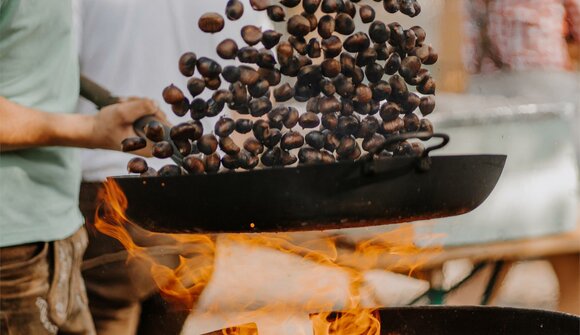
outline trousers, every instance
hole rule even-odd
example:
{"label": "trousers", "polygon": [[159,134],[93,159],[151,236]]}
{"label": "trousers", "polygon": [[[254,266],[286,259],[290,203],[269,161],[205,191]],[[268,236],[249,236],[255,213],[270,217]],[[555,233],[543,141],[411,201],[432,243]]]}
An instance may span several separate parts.
{"label": "trousers", "polygon": [[[179,334],[190,311],[174,308],[162,298],[157,287],[150,274],[150,265],[138,259],[131,259],[120,242],[97,231],[94,225],[98,191],[102,187],[101,183],[83,183],[81,187],[80,200],[81,211],[85,217],[89,238],[89,243],[85,256],[82,269],[87,288],[90,309],[99,335],[134,334],[146,335],[163,334]],[[134,231],[128,228],[136,243],[147,247],[149,254],[155,255],[156,262],[175,268],[179,263],[179,252],[174,239],[162,236],[153,236],[143,231]]]}
{"label": "trousers", "polygon": [[81,275],[81,265],[88,240],[86,230],[82,228],[72,236],[63,240],[28,244],[0,249],[0,334],[5,335],[53,334],[74,335],[89,335],[96,334],[92,318],[88,306],[88,300],[83,279]]}

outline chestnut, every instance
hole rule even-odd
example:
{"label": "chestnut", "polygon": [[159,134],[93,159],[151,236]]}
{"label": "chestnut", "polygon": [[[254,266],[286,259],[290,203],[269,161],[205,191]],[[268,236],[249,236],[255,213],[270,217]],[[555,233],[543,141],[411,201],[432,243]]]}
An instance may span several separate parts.
{"label": "chestnut", "polygon": [[235,129],[238,133],[243,134],[249,133],[252,129],[253,125],[253,121],[248,119],[239,119],[235,121]]}
{"label": "chestnut", "polygon": [[205,171],[205,165],[202,159],[194,155],[189,155],[183,159],[183,166],[185,170],[191,174],[203,174]]}
{"label": "chestnut", "polygon": [[198,22],[198,26],[203,32],[210,33],[216,33],[223,30],[225,24],[224,19],[220,14],[211,12],[210,13],[206,13],[201,16]]}
{"label": "chestnut", "polygon": [[301,15],[294,15],[288,20],[287,25],[287,31],[292,35],[298,37],[302,37],[306,35],[310,32],[310,21],[305,17]]}
{"label": "chestnut", "polygon": [[146,138],[154,142],[159,142],[165,139],[165,130],[164,126],[158,121],[154,120],[152,121],[151,121],[146,125],[144,129]]}
{"label": "chestnut", "polygon": [[166,103],[171,104],[177,104],[182,102],[185,97],[183,93],[179,88],[172,84],[171,85],[165,88],[162,93],[163,98]]}
{"label": "chestnut", "polygon": [[225,117],[221,117],[215,124],[214,128],[214,132],[217,136],[222,137],[227,137],[232,134],[236,127],[236,123],[233,119]]}
{"label": "chestnut", "polygon": [[262,33],[261,29],[255,26],[251,25],[245,25],[241,30],[241,35],[243,40],[250,46],[251,46],[255,45],[261,41],[263,36]]}
{"label": "chestnut", "polygon": [[235,59],[237,55],[238,51],[238,46],[236,42],[234,40],[230,39],[226,39],[221,42],[218,45],[216,49],[218,55],[223,59]]}
{"label": "chestnut", "polygon": [[205,155],[203,162],[204,164],[204,169],[206,173],[216,173],[219,171],[221,164],[221,159],[219,155],[220,154],[214,153],[210,155]]}
{"label": "chestnut", "polygon": [[152,154],[154,157],[162,159],[171,157],[172,156],[174,152],[173,147],[168,141],[160,141],[162,142],[158,142],[153,145],[153,150]]}
{"label": "chestnut", "polygon": [[230,0],[227,2],[226,9],[226,16],[229,20],[234,21],[235,21],[241,18],[244,12],[244,7],[241,1],[239,0]]}
{"label": "chestnut", "polygon": [[197,60],[197,57],[195,53],[191,52],[185,52],[180,58],[178,63],[179,67],[179,71],[186,77],[190,77],[194,74]]}
{"label": "chestnut", "polygon": [[158,172],[158,176],[163,177],[169,177],[180,176],[183,174],[182,169],[178,166],[176,165],[170,164],[162,167]]}
{"label": "chestnut", "polygon": [[374,21],[375,19],[375,12],[373,8],[371,6],[367,5],[361,5],[359,9],[359,14],[361,19],[363,23],[369,23]]}
{"label": "chestnut", "polygon": [[148,168],[147,162],[142,158],[140,157],[134,157],[129,161],[127,165],[127,169],[129,173],[136,173],[141,174],[147,172]]}
{"label": "chestnut", "polygon": [[125,139],[124,139],[121,144],[122,144],[122,151],[125,152],[129,152],[139,150],[146,147],[147,143],[146,139],[145,139],[141,137],[130,137]]}
{"label": "chestnut", "polygon": [[210,155],[216,151],[218,146],[218,141],[214,135],[212,134],[205,134],[198,139],[196,144],[200,152],[204,153],[202,154]]}

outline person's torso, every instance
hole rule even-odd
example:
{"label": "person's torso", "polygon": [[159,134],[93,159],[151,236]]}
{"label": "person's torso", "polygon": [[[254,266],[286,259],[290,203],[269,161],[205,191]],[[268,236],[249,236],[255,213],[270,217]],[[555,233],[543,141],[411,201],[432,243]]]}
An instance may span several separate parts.
{"label": "person's torso", "polygon": [[[71,113],[75,110],[79,82],[78,65],[72,37],[72,13],[70,0],[0,0],[0,95],[19,104],[47,112]],[[60,239],[68,236],[78,229],[82,222],[77,203],[80,174],[80,167],[76,150],[68,148],[48,147],[0,153],[0,246],[16,245],[25,243]]]}

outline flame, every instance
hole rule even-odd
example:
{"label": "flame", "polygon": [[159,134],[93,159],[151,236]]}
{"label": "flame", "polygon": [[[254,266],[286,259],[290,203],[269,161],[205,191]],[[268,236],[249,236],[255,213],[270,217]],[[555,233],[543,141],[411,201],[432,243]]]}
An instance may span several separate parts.
{"label": "flame", "polygon": [[[268,248],[282,253],[300,257],[302,261],[346,273],[349,279],[348,296],[340,308],[342,312],[333,312],[336,306],[331,303],[321,305],[313,302],[301,307],[311,315],[314,335],[379,335],[381,325],[376,306],[369,306],[369,302],[363,298],[365,272],[377,268],[388,271],[406,272],[409,276],[427,262],[430,256],[440,249],[432,246],[429,253],[424,253],[425,249],[416,245],[417,237],[412,226],[407,225],[397,229],[379,234],[369,239],[358,241],[339,233],[265,234],[229,234],[218,237],[222,242],[233,243],[251,248]],[[137,259],[149,266],[151,277],[165,298],[180,308],[194,309],[202,293],[212,279],[217,251],[217,237],[208,235],[160,234],[144,231],[132,222],[126,215],[127,199],[118,185],[113,181],[108,181],[99,195],[99,205],[95,218],[95,226],[99,232],[119,240],[128,252],[130,258]],[[163,264],[145,247],[139,245],[139,239],[135,238],[136,231],[149,239],[160,238],[172,240],[179,253],[179,263],[173,267]],[[256,316],[287,309],[284,302],[270,302],[245,301],[235,309],[249,311]],[[240,320],[228,320],[229,328],[223,330],[221,334],[234,334],[239,335],[256,334],[255,327],[230,327]],[[385,258],[390,260],[383,265]]]}
{"label": "flame", "polygon": [[203,235],[163,235],[164,238],[172,238],[179,249],[179,263],[177,267],[173,268],[160,263],[146,248],[140,246],[134,241],[133,236],[137,231],[147,238],[152,238],[163,234],[157,234],[144,231],[129,220],[125,214],[128,204],[126,197],[116,182],[108,181],[100,192],[99,197],[99,203],[95,217],[95,226],[99,232],[118,240],[128,252],[130,257],[149,265],[151,272],[151,277],[158,287],[162,295],[181,308],[191,309],[211,277],[213,269],[212,263],[215,250],[215,241],[211,236]]}

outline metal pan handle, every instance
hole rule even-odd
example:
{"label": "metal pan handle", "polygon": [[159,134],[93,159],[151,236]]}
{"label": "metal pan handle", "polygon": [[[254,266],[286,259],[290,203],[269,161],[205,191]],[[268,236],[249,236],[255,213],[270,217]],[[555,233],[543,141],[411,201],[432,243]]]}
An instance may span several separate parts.
{"label": "metal pan handle", "polygon": [[[100,85],[85,76],[81,74],[80,79],[80,96],[81,96],[90,101],[99,109],[121,102],[120,98],[115,96],[109,91]],[[148,123],[152,121],[161,121],[153,116],[144,116],[135,121],[133,125],[133,128],[136,134],[142,137],[145,137],[145,128]],[[174,152],[172,159],[175,163],[181,166],[183,159],[170,137],[170,127],[161,122],[164,128],[165,138],[163,138],[172,144]]]}
{"label": "metal pan handle", "polygon": [[[94,104],[99,109],[118,103],[122,100],[119,97],[115,96],[109,91],[100,85],[85,76],[81,74],[80,79],[80,95]],[[155,120],[160,121],[152,116],[145,116],[134,122],[134,129],[137,134],[144,137],[144,130],[146,125],[151,121]]]}
{"label": "metal pan handle", "polygon": [[430,152],[440,149],[444,147],[449,143],[450,139],[449,135],[442,133],[416,132],[407,133],[396,135],[391,137],[386,140],[385,146],[391,144],[414,138],[419,139],[425,141],[429,140],[433,138],[438,138],[443,139],[441,143],[426,148],[421,157],[418,157],[416,164],[416,168],[420,171],[425,172],[430,170],[432,161],[429,156]]}
{"label": "metal pan handle", "polygon": [[440,149],[444,147],[449,143],[450,139],[449,135],[442,133],[416,132],[406,133],[393,136],[386,138],[385,146],[396,143],[404,141],[410,139],[418,139],[424,141],[430,140],[432,138],[438,138],[442,139],[442,143],[426,148],[422,157],[428,157],[430,152],[436,150]]}
{"label": "metal pan handle", "polygon": [[91,102],[99,109],[101,109],[107,106],[115,104],[120,102],[120,98],[115,96],[109,91],[85,76],[81,74],[80,79],[80,95]]}
{"label": "metal pan handle", "polygon": [[395,158],[387,164],[380,163],[371,158],[363,162],[361,174],[354,178],[350,178],[346,180],[334,191],[336,194],[349,191],[381,181],[398,178],[415,170],[422,172],[428,172],[431,167],[431,159],[428,154],[435,150],[445,147],[449,142],[449,135],[441,133],[416,132],[414,133],[406,133],[386,138],[385,146],[414,138],[426,141],[432,138],[439,138],[443,141],[436,145],[431,146],[426,149],[421,157],[408,157],[398,160]]}

